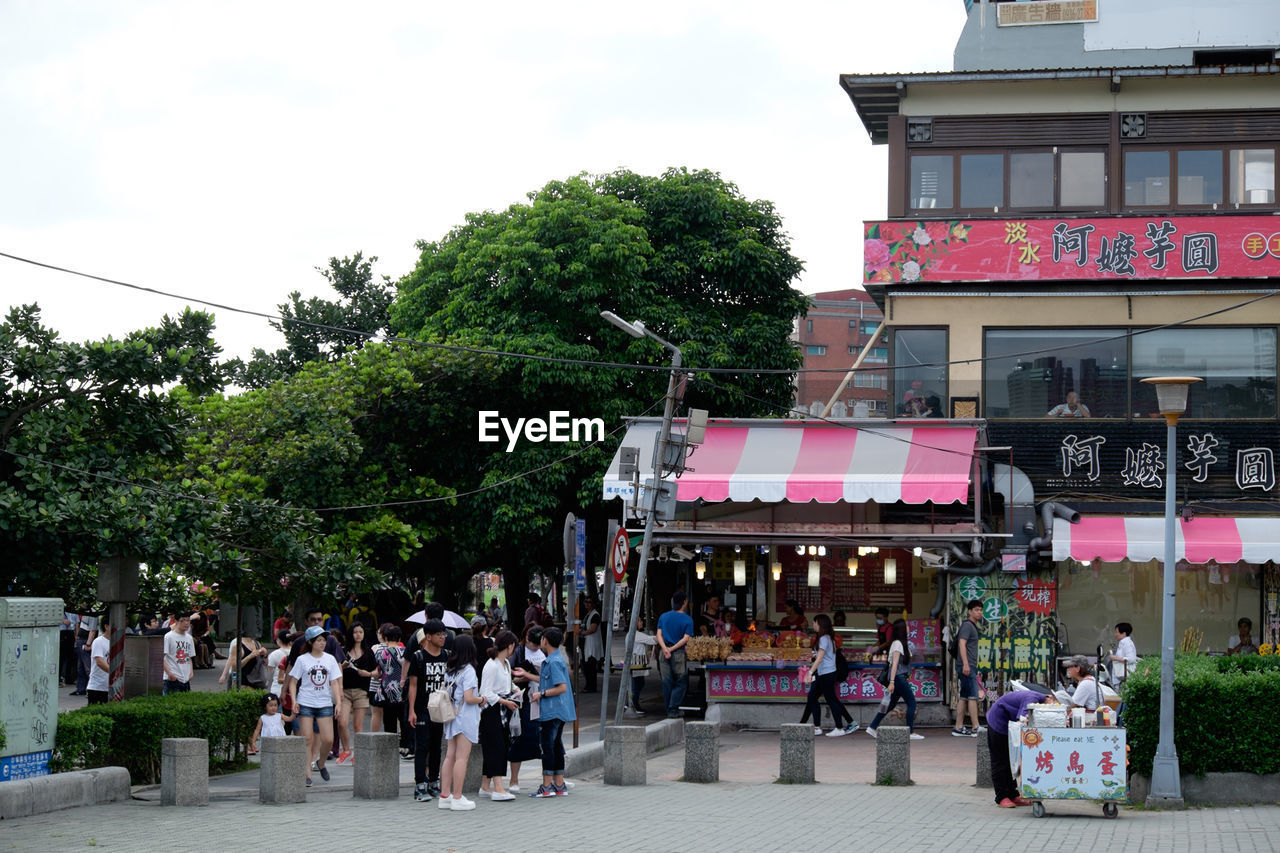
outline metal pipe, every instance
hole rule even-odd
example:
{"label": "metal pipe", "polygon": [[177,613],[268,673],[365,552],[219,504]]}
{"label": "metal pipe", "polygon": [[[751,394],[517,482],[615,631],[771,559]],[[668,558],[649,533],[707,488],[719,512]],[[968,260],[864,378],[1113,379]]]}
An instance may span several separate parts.
{"label": "metal pipe", "polygon": [[1028,551],[1037,551],[1052,547],[1053,529],[1053,518],[1063,518],[1073,525],[1080,522],[1080,513],[1065,505],[1057,502],[1049,501],[1041,505],[1042,535],[1032,540],[1028,546]]}

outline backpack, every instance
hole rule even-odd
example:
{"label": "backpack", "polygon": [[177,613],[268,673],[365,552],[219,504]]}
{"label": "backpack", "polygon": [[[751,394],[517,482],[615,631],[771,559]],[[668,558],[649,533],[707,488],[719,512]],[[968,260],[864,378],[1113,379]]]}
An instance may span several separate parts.
{"label": "backpack", "polygon": [[835,652],[835,672],[837,683],[842,683],[848,678],[849,672],[849,664],[847,659],[838,648]]}
{"label": "backpack", "polygon": [[456,716],[456,711],[451,694],[453,683],[447,680],[445,686],[434,690],[429,694],[428,705],[428,716],[432,722],[444,724],[453,721]]}

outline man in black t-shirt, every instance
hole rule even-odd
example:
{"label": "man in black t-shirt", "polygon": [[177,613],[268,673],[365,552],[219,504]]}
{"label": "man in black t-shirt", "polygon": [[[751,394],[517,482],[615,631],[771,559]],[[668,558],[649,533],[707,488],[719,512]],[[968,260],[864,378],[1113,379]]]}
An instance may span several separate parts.
{"label": "man in black t-shirt", "polygon": [[414,733],[415,801],[427,801],[441,792],[439,783],[444,725],[430,720],[428,713],[428,704],[430,693],[445,686],[445,672],[448,655],[444,645],[449,634],[442,621],[434,618],[427,620],[421,632],[415,635],[419,640],[418,647],[408,654],[407,699],[409,703],[409,723]]}

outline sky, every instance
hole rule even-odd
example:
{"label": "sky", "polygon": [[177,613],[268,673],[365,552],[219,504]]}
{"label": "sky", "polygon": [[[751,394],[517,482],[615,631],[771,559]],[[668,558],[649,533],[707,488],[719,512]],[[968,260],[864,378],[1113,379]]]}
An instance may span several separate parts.
{"label": "sky", "polygon": [[[553,179],[625,168],[652,175],[674,166],[716,170],[749,197],[773,200],[806,270],[796,286],[806,294],[860,285],[862,221],[885,216],[886,148],[872,145],[837,77],[842,73],[948,70],[964,20],[963,0],[752,2],[651,2],[640,7],[581,2],[452,4],[426,3],[163,2],[3,0],[0,17],[0,252],[239,308],[271,313],[294,290],[327,298],[334,294],[314,268],[357,251],[380,258],[374,272],[398,279],[413,269],[420,241],[440,240],[471,211],[506,208]],[[155,324],[188,303],[0,259],[0,287],[6,306],[39,303],[44,321],[68,340],[95,340]],[[216,309],[218,341],[228,357],[283,344],[265,320]]]}

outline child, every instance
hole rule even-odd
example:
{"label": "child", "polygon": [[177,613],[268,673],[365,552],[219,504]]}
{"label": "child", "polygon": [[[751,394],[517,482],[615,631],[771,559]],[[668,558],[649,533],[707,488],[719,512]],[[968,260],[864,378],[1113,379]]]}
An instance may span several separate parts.
{"label": "child", "polygon": [[479,683],[475,667],[477,659],[476,646],[470,636],[460,634],[455,638],[453,651],[446,665],[446,684],[455,708],[455,718],[444,725],[444,736],[447,746],[441,774],[441,789],[437,808],[458,811],[475,809],[475,802],[462,795],[471,746],[479,742],[480,705],[485,701],[479,694]]}
{"label": "child", "polygon": [[293,720],[293,714],[282,715],[279,710],[279,697],[273,693],[269,693],[262,698],[262,707],[264,712],[260,717],[250,738],[248,748],[248,755],[258,754],[258,743],[259,737],[286,737],[284,723]]}
{"label": "child", "polygon": [[564,777],[565,753],[561,738],[565,723],[577,718],[568,676],[568,665],[560,649],[564,635],[558,628],[549,628],[543,633],[542,648],[547,657],[540,670],[539,689],[531,692],[531,700],[540,702],[540,727],[543,770],[543,784],[531,796],[535,798],[547,798],[567,795],[568,791]]}

